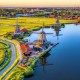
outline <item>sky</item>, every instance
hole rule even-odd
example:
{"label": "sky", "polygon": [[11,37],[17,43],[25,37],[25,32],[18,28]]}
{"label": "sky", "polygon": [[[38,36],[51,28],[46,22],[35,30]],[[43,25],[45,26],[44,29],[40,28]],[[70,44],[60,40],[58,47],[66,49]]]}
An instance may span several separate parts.
{"label": "sky", "polygon": [[80,0],[0,0],[0,7],[80,7]]}

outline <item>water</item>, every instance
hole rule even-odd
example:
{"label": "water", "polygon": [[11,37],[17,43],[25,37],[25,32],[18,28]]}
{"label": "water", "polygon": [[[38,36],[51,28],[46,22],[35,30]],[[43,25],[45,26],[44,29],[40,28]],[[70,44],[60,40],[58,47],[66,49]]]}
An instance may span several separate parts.
{"label": "water", "polygon": [[[64,29],[63,27],[59,33],[60,34],[62,34],[62,36],[59,36],[59,45],[58,45],[54,48],[48,53],[49,55],[43,58],[46,60],[46,63],[43,67],[40,63],[40,59],[37,63],[34,71],[34,75],[30,77],[24,79],[27,80],[80,80],[80,25],[68,24],[66,24]],[[47,36],[47,39],[51,41],[52,42],[56,41],[57,39],[58,38],[54,37],[55,33],[54,35]],[[45,31],[51,32],[51,30],[49,29]],[[32,35],[34,35],[33,33]],[[53,65],[50,65],[51,64]]]}

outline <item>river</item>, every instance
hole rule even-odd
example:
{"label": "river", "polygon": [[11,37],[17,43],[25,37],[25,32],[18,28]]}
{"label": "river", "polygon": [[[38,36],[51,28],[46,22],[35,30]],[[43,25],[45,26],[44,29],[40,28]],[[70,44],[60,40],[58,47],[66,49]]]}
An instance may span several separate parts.
{"label": "river", "polygon": [[[70,24],[65,24],[65,28],[62,28],[60,32],[58,33],[62,35],[60,36],[59,37],[59,44],[55,47],[48,53],[47,54],[47,55],[43,57],[38,61],[34,70],[34,75],[30,77],[26,77],[25,80],[80,80],[80,25]],[[44,31],[47,32],[53,32],[54,34],[52,35],[47,35],[47,39],[51,41],[51,42],[55,42],[57,39],[57,37],[55,37],[55,34],[54,30],[50,28],[45,28]],[[34,33],[29,37],[30,41],[32,41],[38,39],[39,35],[38,34],[34,34]],[[39,29],[38,33],[40,31]]]}

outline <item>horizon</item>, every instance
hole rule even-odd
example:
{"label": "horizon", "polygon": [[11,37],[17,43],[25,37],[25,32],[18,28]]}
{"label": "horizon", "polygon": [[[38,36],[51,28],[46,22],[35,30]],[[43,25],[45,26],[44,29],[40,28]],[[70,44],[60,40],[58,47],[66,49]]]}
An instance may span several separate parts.
{"label": "horizon", "polygon": [[7,2],[7,0],[3,0],[1,1],[0,2],[0,7],[80,7],[80,3],[79,5],[80,1],[78,0],[75,1],[71,0],[66,0],[68,1],[60,0],[56,1],[50,0],[43,0],[45,1],[41,0],[29,0],[31,1],[25,0],[16,0],[18,1],[14,0],[11,0]]}

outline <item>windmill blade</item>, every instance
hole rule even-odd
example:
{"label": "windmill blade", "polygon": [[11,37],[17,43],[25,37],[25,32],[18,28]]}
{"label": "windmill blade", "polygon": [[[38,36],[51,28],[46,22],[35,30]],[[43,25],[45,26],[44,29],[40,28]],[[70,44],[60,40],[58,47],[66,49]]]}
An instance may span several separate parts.
{"label": "windmill blade", "polygon": [[[0,26],[16,26],[16,24],[0,24]],[[24,24],[20,24],[20,26],[22,25],[26,25]]]}
{"label": "windmill blade", "polygon": [[[39,34],[41,34],[41,32],[36,32],[32,31],[32,33]],[[45,34],[54,34],[52,33],[42,33]]]}
{"label": "windmill blade", "polygon": [[44,33],[47,34],[54,34],[52,33]]}
{"label": "windmill blade", "polygon": [[12,25],[6,24],[0,24],[0,26],[10,26]]}
{"label": "windmill blade", "polygon": [[57,35],[57,40],[59,40],[59,37]]}
{"label": "windmill blade", "polygon": [[43,65],[43,72],[46,73],[45,68]]}
{"label": "windmill blade", "polygon": [[45,64],[45,66],[53,65],[55,64]]}
{"label": "windmill blade", "polygon": [[40,34],[40,32],[31,31],[33,32],[31,33]]}
{"label": "windmill blade", "polygon": [[39,64],[41,65],[36,65],[36,67],[46,66],[55,65],[53,64],[47,64],[43,65]]}
{"label": "windmill blade", "polygon": [[[60,34],[57,36],[62,36],[64,34]],[[57,35],[53,36],[53,37],[57,37],[55,36]]]}
{"label": "windmill blade", "polygon": [[57,31],[61,31],[61,29],[57,30],[55,30],[53,27],[53,31]]}
{"label": "windmill blade", "polygon": [[58,30],[54,29],[54,31],[61,31],[61,29]]}

